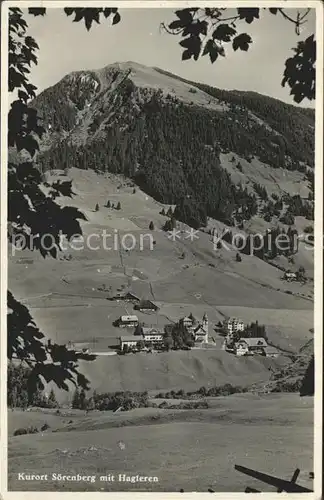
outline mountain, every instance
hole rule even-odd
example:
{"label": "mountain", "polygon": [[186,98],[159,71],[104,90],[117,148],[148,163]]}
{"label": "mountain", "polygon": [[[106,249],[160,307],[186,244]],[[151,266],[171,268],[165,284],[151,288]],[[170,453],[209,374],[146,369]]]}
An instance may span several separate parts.
{"label": "mountain", "polygon": [[58,168],[67,169],[71,167],[122,174],[133,179],[142,189],[162,203],[176,204],[175,217],[194,227],[206,226],[208,216],[233,226],[242,224],[258,215],[268,222],[293,225],[295,215],[313,220],[314,152],[314,111],[298,108],[253,92],[225,91],[202,84],[188,81],[160,69],[147,67],[133,62],[111,64],[99,70],[73,72],[35,98],[31,105],[37,109],[46,131],[37,160],[42,171]]}

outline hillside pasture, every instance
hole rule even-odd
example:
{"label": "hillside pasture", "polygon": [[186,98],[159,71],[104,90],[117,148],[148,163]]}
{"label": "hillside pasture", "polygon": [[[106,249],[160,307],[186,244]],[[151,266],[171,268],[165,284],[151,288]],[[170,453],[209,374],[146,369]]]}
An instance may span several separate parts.
{"label": "hillside pasture", "polygon": [[[247,485],[270,492],[274,489],[234,471],[234,465],[239,464],[287,479],[291,476],[296,467],[302,469],[298,483],[312,487],[307,475],[313,468],[313,415],[312,411],[313,399],[301,398],[297,395],[266,395],[262,397],[244,394],[215,399],[214,407],[207,410],[169,410],[145,409],[133,410],[124,414],[101,414],[77,419],[72,416],[73,424],[59,428],[58,432],[14,437],[9,438],[9,490],[68,491],[179,491],[181,487],[186,491],[206,491],[209,486],[217,492],[243,492]],[[54,471],[63,474],[94,474],[97,478],[94,483],[42,481],[23,482],[17,480],[17,473],[22,470],[27,473],[50,474]],[[118,473],[150,475],[159,477],[158,483],[138,483],[100,482],[99,476]]]}

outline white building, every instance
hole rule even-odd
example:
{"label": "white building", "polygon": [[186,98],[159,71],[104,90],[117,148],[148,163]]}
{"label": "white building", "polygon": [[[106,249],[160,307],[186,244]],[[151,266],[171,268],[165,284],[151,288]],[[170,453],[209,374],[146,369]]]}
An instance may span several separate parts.
{"label": "white building", "polygon": [[235,352],[237,356],[258,354],[264,355],[264,349],[268,347],[266,340],[261,337],[256,338],[242,338],[237,342],[235,344]]}
{"label": "white building", "polygon": [[117,321],[117,325],[120,327],[133,327],[138,325],[139,321],[137,316],[135,315],[122,315]]}
{"label": "white building", "polygon": [[288,281],[293,281],[297,279],[297,275],[296,273],[291,271],[286,271],[284,275],[284,279]]}
{"label": "white building", "polygon": [[143,327],[142,330],[142,334],[144,342],[151,343],[155,345],[158,344],[162,344],[164,339],[164,333],[159,330],[155,328]]}
{"label": "white building", "polygon": [[229,318],[224,322],[224,326],[227,334],[231,334],[235,332],[240,332],[244,331],[245,326],[243,321],[239,319],[235,318]]}
{"label": "white building", "polygon": [[136,348],[137,344],[139,340],[137,337],[131,336],[122,336],[119,338],[120,342],[120,349],[123,350],[126,345],[130,348]]}

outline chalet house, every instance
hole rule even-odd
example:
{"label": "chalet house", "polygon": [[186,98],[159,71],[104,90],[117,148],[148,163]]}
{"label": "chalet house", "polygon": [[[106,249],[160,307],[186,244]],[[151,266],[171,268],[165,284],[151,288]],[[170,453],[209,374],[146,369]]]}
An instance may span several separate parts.
{"label": "chalet house", "polygon": [[124,295],[123,300],[126,302],[135,303],[133,304],[138,303],[140,302],[140,298],[133,294],[134,293],[128,292]]}
{"label": "chalet house", "polygon": [[227,334],[229,335],[235,332],[240,332],[244,331],[245,326],[243,321],[236,318],[230,318],[224,322],[224,326]]}
{"label": "chalet house", "polygon": [[268,347],[267,343],[263,337],[259,337],[257,338],[242,338],[237,342],[235,344],[235,352],[237,356],[248,355],[259,354],[264,355],[264,348]]}
{"label": "chalet house", "polygon": [[138,325],[139,321],[137,316],[135,315],[122,315],[114,324],[115,326],[124,327],[135,327]]}
{"label": "chalet house", "polygon": [[163,343],[164,337],[164,331],[154,327],[147,327],[139,325],[135,328],[134,335],[136,336],[140,336],[145,342],[149,342],[153,344],[158,344]]}
{"label": "chalet house", "polygon": [[142,330],[143,341],[152,343],[154,345],[162,344],[164,340],[164,336],[163,331],[160,331],[159,329],[147,327],[143,327]]}
{"label": "chalet house", "polygon": [[123,350],[124,348],[124,346],[127,346],[129,348],[136,348],[139,339],[133,336],[122,336],[119,338],[120,342],[120,349]]}
{"label": "chalet house", "polygon": [[271,346],[267,346],[262,349],[263,354],[267,357],[275,358],[279,356],[280,353],[279,352],[277,349]]}
{"label": "chalet house", "polygon": [[142,300],[134,306],[134,309],[143,312],[154,312],[158,311],[159,308],[154,303],[149,300]]}
{"label": "chalet house", "polygon": [[288,281],[293,281],[297,280],[297,275],[296,273],[291,271],[288,271],[284,273],[284,277],[283,278]]}
{"label": "chalet house", "polygon": [[190,334],[192,334],[195,342],[200,343],[208,343],[208,318],[206,312],[201,321],[199,321],[191,315],[187,317],[185,317],[180,320],[185,327],[186,327]]}
{"label": "chalet house", "polygon": [[130,292],[124,293],[120,292],[115,295],[108,298],[108,300],[113,301],[119,302],[120,301],[128,302],[136,304],[136,303],[140,302],[140,299],[136,296]]}

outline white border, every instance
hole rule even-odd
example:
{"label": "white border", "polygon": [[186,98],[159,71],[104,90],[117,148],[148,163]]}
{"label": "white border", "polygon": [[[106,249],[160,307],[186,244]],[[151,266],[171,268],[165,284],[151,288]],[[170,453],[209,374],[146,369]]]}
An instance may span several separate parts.
{"label": "white border", "polygon": [[[14,1],[4,1],[1,5],[1,149],[1,292],[1,320],[0,379],[0,414],[1,418],[0,435],[0,499],[3,495],[5,500],[34,499],[39,500],[56,498],[57,494],[73,500],[81,500],[87,496],[99,498],[106,496],[113,500],[117,500],[130,496],[137,499],[143,498],[166,497],[172,499],[203,498],[211,493],[203,493],[117,492],[66,493],[62,492],[7,492],[7,418],[6,395],[7,337],[6,333],[7,257],[7,126],[8,92],[2,89],[7,89],[8,73],[8,8],[13,7],[25,8],[32,7],[62,8],[67,7],[88,7],[90,2],[95,7],[144,8],[224,7],[261,7],[312,8],[316,9],[317,69],[316,79],[315,178],[316,183],[315,194],[315,249],[314,253],[315,279],[314,336],[315,364],[314,433],[314,493],[303,494],[304,499],[320,500],[322,496],[322,436],[323,344],[322,334],[323,330],[322,312],[323,296],[322,288],[323,264],[322,258],[323,230],[323,21],[323,3],[319,0],[296,0],[272,1],[264,0],[257,2],[239,0],[192,2],[167,0],[163,2],[147,0],[119,1],[112,2],[98,1],[61,1],[18,0]],[[214,493],[220,498],[236,500],[242,497],[243,493]],[[253,499],[262,496],[265,500],[277,498],[277,493],[254,494]],[[295,494],[280,493],[286,497],[295,498]]]}

